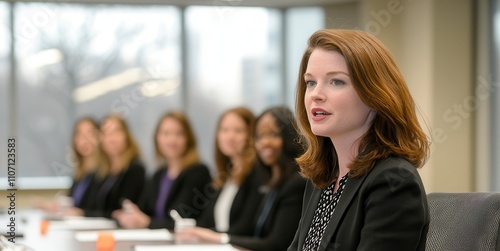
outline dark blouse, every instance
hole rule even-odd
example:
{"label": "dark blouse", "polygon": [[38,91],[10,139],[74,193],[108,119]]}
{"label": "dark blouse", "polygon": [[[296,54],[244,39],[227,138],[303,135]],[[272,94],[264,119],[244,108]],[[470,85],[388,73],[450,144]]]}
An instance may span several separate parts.
{"label": "dark blouse", "polygon": [[305,240],[302,250],[305,251],[317,251],[326,228],[333,214],[344,189],[345,185],[347,181],[348,176],[347,174],[340,179],[338,190],[334,193],[335,182],[334,182],[324,190],[322,191],[320,199],[317,207],[314,214],[312,222],[309,229],[308,234]]}

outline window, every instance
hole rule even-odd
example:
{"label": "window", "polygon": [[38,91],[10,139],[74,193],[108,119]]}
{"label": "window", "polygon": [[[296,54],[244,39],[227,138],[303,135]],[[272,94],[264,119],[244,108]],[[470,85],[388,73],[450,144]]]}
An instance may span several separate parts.
{"label": "window", "polygon": [[144,7],[134,6],[18,3],[15,10],[16,30],[19,42],[16,46],[16,57],[18,64],[19,146],[22,153],[20,177],[65,177],[72,174],[71,149],[71,137],[74,121],[83,116],[92,116],[98,120],[110,113],[117,113],[125,117],[140,146],[145,163],[151,167],[155,166],[152,133],[161,114],[167,110],[180,107],[181,103],[180,82],[180,14],[177,8],[165,6],[150,6]]}
{"label": "window", "polygon": [[286,63],[287,71],[286,79],[287,89],[287,105],[294,110],[295,104],[295,96],[299,67],[302,56],[307,46],[307,39],[317,30],[324,28],[324,14],[322,8],[309,7],[311,8],[292,8],[286,12],[286,22],[287,26],[285,27],[287,36],[286,38],[287,44],[287,49],[286,53],[287,57]]}
{"label": "window", "polygon": [[[155,168],[153,132],[160,115],[172,109],[181,109],[188,114],[198,137],[199,147],[203,160],[213,168],[213,146],[216,121],[223,111],[236,106],[247,106],[257,115],[268,107],[286,104],[293,107],[298,65],[308,37],[315,30],[323,26],[323,14],[320,8],[295,8],[285,11],[269,8],[217,6],[206,7],[194,6],[180,9],[172,6],[87,4],[16,2],[12,14],[8,3],[0,2],[0,76],[0,140],[6,142],[10,118],[17,118],[17,150],[21,157],[18,162],[19,186],[25,189],[68,188],[73,171],[71,139],[74,124],[80,117],[91,116],[98,120],[111,113],[117,113],[125,117],[140,146],[144,162],[151,173]],[[15,55],[16,64],[15,81],[16,96],[9,97],[10,49],[9,38],[15,36]],[[11,13],[14,17],[14,30],[10,31],[9,22]],[[16,107],[8,107],[11,97]],[[3,143],[0,148],[6,150]]]}
{"label": "window", "polygon": [[[9,110],[11,110],[9,104],[9,97],[10,71],[9,61],[10,47],[10,37],[8,32],[10,23],[9,18],[9,5],[4,2],[0,2],[0,75],[0,145],[0,153],[5,156],[0,158],[2,160],[4,160],[7,149],[7,138],[11,136],[9,130]],[[0,177],[4,177],[7,176],[7,172],[1,172]],[[6,159],[4,163],[8,163]]]}
{"label": "window", "polygon": [[213,166],[213,151],[215,126],[218,118],[222,112],[235,106],[248,106],[256,115],[271,106],[285,103],[282,91],[281,58],[280,11],[263,8],[227,7],[190,7],[186,10],[188,69],[187,89],[188,101],[188,114],[197,133],[199,146],[202,151],[203,159]]}

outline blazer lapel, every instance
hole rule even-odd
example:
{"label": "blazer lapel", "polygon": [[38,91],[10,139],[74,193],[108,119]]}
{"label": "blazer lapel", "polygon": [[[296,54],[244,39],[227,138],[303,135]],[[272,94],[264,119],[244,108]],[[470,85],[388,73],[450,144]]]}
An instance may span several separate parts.
{"label": "blazer lapel", "polygon": [[[320,197],[322,190],[315,188],[310,181],[308,181],[306,187],[306,193],[304,194],[310,198],[305,209],[305,212],[302,219],[302,223],[304,224],[300,229],[298,246],[300,250],[301,250],[306,237],[307,237],[308,232],[316,209],[319,202]],[[313,190],[311,192],[307,192],[307,189]]]}
{"label": "blazer lapel", "polygon": [[363,175],[365,176],[359,178],[353,179],[349,179],[346,184],[338,203],[332,216],[323,235],[318,251],[321,250],[326,250],[330,242],[332,237],[335,233],[339,225],[339,223],[346,210],[350,204],[360,187],[367,175]]}

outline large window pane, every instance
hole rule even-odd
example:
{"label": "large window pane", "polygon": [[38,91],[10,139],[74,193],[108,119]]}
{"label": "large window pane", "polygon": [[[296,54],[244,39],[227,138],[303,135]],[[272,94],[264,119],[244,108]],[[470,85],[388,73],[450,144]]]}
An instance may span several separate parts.
{"label": "large window pane", "polygon": [[287,103],[290,108],[294,108],[295,104],[295,94],[300,62],[307,45],[308,38],[317,30],[324,28],[324,13],[322,9],[318,7],[311,7],[307,8],[295,8],[289,9],[286,13],[286,22],[287,26],[285,27],[287,36],[286,38],[287,44],[287,60],[286,65],[287,73],[286,77],[287,91]]}
{"label": "large window pane", "polygon": [[19,65],[19,138],[22,155],[20,175],[24,177],[64,176],[71,174],[70,144],[73,122],[82,116],[92,116],[99,119],[110,113],[118,113],[125,117],[139,142],[145,162],[150,167],[154,166],[152,134],[155,124],[161,113],[169,109],[180,107],[181,102],[180,83],[180,14],[178,9],[166,6],[127,6],[21,3],[16,6],[16,20],[15,25],[18,40],[16,54]]}
{"label": "large window pane", "polygon": [[[9,8],[8,4],[4,2],[0,2],[0,74],[0,143],[0,152],[2,155],[1,159],[3,165],[7,163],[6,159],[6,151],[7,139],[9,136],[9,119],[8,119],[10,107],[8,104],[9,103],[8,86],[10,82],[9,80],[10,72],[9,59],[10,43],[9,24],[10,26],[9,17]],[[5,177],[7,174],[7,172],[1,172],[0,177]]]}
{"label": "large window pane", "polygon": [[188,111],[198,135],[204,159],[213,164],[213,138],[216,121],[221,112],[231,107],[241,105],[247,106],[257,114],[269,106],[284,103],[281,83],[280,40],[280,15],[278,11],[261,8],[199,7],[189,7],[186,11],[188,66]]}

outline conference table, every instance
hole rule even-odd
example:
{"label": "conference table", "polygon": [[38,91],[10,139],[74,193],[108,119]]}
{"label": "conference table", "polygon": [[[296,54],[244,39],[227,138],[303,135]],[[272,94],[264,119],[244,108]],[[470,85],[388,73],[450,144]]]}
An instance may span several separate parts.
{"label": "conference table", "polygon": [[[20,210],[16,211],[16,234],[22,234],[15,239],[17,245],[26,246],[28,251],[89,251],[96,250],[96,241],[82,241],[75,238],[79,234],[93,232],[112,232],[116,230],[94,229],[88,227],[84,229],[56,228],[56,223],[61,227],[61,223],[56,221],[52,222],[50,220],[44,234],[40,224],[47,219],[47,214],[39,210],[33,209]],[[114,251],[134,251],[137,246],[149,246],[153,247],[158,246],[170,246],[176,250],[191,250],[194,248],[199,251],[206,250],[228,250],[228,245],[222,245],[202,243],[178,243],[171,238],[165,238],[165,240],[115,240]],[[1,214],[0,218],[4,229],[1,229],[1,233],[5,235],[7,227],[4,221],[9,219],[7,214]],[[230,246],[232,250],[244,250],[242,249]],[[127,230],[118,230],[117,232],[122,231],[126,232]],[[164,248],[169,250],[172,248]]]}

